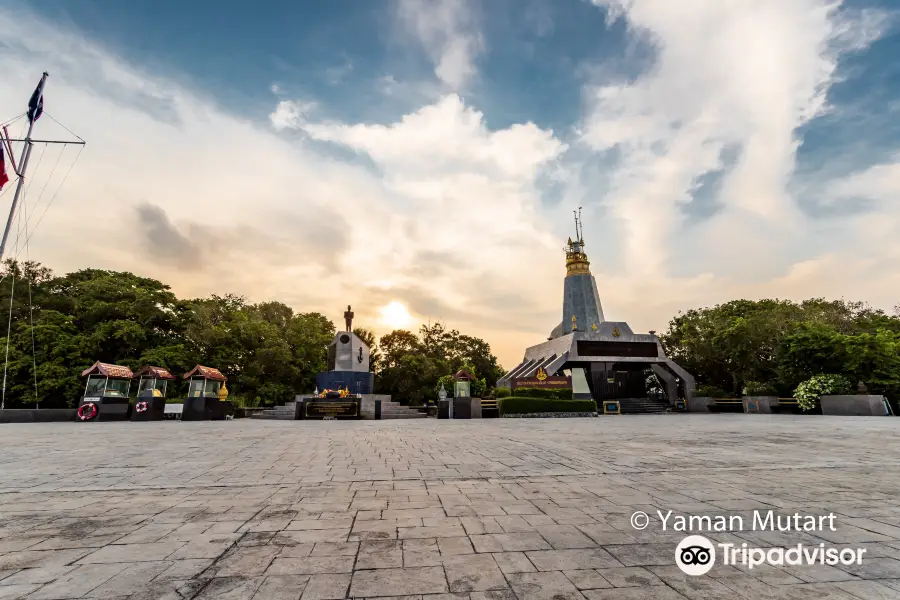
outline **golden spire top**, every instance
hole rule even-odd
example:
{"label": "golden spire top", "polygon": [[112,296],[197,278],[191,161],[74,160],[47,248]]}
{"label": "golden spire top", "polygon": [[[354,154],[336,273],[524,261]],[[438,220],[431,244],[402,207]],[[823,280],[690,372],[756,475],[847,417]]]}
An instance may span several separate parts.
{"label": "golden spire top", "polygon": [[571,237],[567,240],[566,259],[567,275],[590,274],[589,263],[588,259],[584,251],[583,233],[581,219],[581,206],[575,214],[576,238],[574,242]]}

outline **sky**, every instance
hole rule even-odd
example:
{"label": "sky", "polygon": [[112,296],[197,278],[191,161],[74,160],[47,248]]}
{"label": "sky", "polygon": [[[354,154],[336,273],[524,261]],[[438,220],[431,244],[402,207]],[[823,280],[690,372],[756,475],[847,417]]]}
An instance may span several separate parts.
{"label": "sky", "polygon": [[[35,127],[35,139],[87,139],[83,152],[73,145],[34,145],[24,199],[6,255],[39,261],[60,274],[88,267],[127,271],[166,282],[181,297],[236,293],[253,302],[279,300],[299,311],[321,311],[340,325],[346,304],[353,305],[357,325],[381,333],[435,321],[486,340],[505,367],[511,368],[561,321],[565,241],[574,234],[573,211],[582,206],[585,244],[608,320],[627,321],[635,331],[663,331],[676,313],[741,298],[846,298],[889,310],[900,301],[900,5],[894,0],[348,0],[245,3],[232,0],[78,0],[0,1],[0,123],[22,114],[43,70],[48,72],[44,114]],[[15,186],[7,185],[0,198],[5,215]],[[24,118],[10,125],[10,135],[23,135]]]}

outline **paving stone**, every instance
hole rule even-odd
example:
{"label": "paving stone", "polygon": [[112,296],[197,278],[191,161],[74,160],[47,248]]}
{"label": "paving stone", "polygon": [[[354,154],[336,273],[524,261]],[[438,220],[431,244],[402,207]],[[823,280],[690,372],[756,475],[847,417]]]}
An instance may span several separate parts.
{"label": "paving stone", "polygon": [[552,548],[557,550],[562,549],[592,548],[597,546],[596,542],[572,525],[541,525],[534,529],[549,543]]}
{"label": "paving stone", "polygon": [[543,550],[551,548],[550,544],[542,537],[536,533],[516,533],[512,534],[495,534],[475,535],[470,538],[476,551],[480,553],[485,552],[510,552],[534,550]]}
{"label": "paving stone", "polygon": [[352,597],[400,595],[431,594],[448,592],[448,584],[443,569],[439,567],[424,567],[420,568],[381,569],[366,571],[354,571],[350,591]]}
{"label": "paving stone", "polygon": [[114,598],[120,596],[127,596],[148,586],[152,580],[164,572],[172,565],[167,561],[138,563],[128,566],[123,570],[89,593],[92,598]]}
{"label": "paving stone", "polygon": [[[854,598],[889,598],[900,592],[900,460],[882,451],[897,443],[891,419],[840,418],[842,444],[834,446],[834,419],[781,416],[764,419],[739,415],[667,415],[600,419],[475,420],[455,423],[432,420],[315,423],[254,421],[145,424],[137,453],[134,428],[52,423],[6,428],[0,440],[0,589],[1,595],[119,599],[123,591],[133,600],[203,597],[345,598],[350,591],[363,597],[404,597],[437,600],[513,600],[514,581],[528,598],[556,593],[564,597],[613,598]],[[781,513],[837,514],[837,532],[711,532],[709,540],[767,547],[825,543],[867,548],[862,565],[739,568],[718,564],[703,578],[687,578],[674,564],[674,548],[685,533],[660,530],[658,522],[639,532],[629,525],[635,510],[751,517],[754,507]],[[391,588],[385,581],[423,585],[422,573],[435,573],[434,591]],[[85,468],[71,447],[91,447],[97,468]],[[775,447],[792,462],[758,461]],[[298,573],[274,574],[275,566]],[[198,458],[173,463],[171,456]],[[36,442],[53,438],[53,448]],[[597,463],[597,455],[617,458]]]}
{"label": "paving stone", "polygon": [[78,564],[140,562],[164,560],[186,544],[182,542],[159,542],[157,543],[118,545],[109,545],[95,551],[80,559]]}
{"label": "paving stone", "polygon": [[131,565],[121,563],[117,564],[92,564],[79,566],[65,575],[46,585],[36,592],[29,596],[29,600],[58,600],[85,596],[126,569]]}
{"label": "paving stone", "polygon": [[299,600],[305,589],[310,578],[308,575],[267,575],[253,597],[254,600]]}
{"label": "paving stone", "polygon": [[611,568],[621,566],[620,562],[613,557],[605,549],[586,549],[582,550],[554,550],[526,552],[528,558],[538,571],[556,571],[586,569]]}
{"label": "paving stone", "polygon": [[266,571],[281,549],[273,546],[261,546],[259,547],[238,547],[221,559],[215,565],[216,577],[252,576],[261,575]]}
{"label": "paving stone", "polygon": [[456,593],[461,592],[471,592],[506,589],[508,585],[504,576],[491,555],[487,554],[476,555],[475,554],[447,556],[444,560],[444,569],[449,585],[450,592]]}
{"label": "paving stone", "polygon": [[264,579],[263,577],[251,577],[247,578],[243,577],[218,577],[210,580],[208,583],[195,598],[195,600],[250,600],[253,598]]}
{"label": "paving stone", "polygon": [[493,553],[492,555],[502,572],[506,574],[521,572],[533,572],[537,570],[531,562],[523,552],[504,552],[500,553]]}
{"label": "paving stone", "polygon": [[345,598],[351,579],[350,574],[320,574],[311,576],[301,596],[301,600],[328,600]]}
{"label": "paving stone", "polygon": [[617,567],[619,568],[598,569],[598,573],[604,577],[613,587],[637,587],[655,585],[664,585],[663,581],[653,573],[641,567]]}
{"label": "paving stone", "polygon": [[597,570],[591,569],[580,570],[564,571],[564,575],[580,590],[609,588],[613,587],[610,582],[605,579]]}
{"label": "paving stone", "polygon": [[573,583],[560,571],[552,572],[526,573],[517,573],[507,576],[512,589],[519,598],[527,598],[531,600],[578,600],[584,598]]}
{"label": "paving stone", "polygon": [[470,554],[474,552],[473,546],[467,537],[448,537],[446,538],[438,538],[437,542],[441,555],[455,555]]}
{"label": "paving stone", "polygon": [[365,541],[361,543],[357,557],[355,569],[399,568],[404,566],[403,543],[398,540],[378,540],[374,541]]}
{"label": "paving stone", "polygon": [[41,584],[20,584],[16,585],[0,585],[0,600],[17,600],[21,598],[24,598],[41,587]]}
{"label": "paving stone", "polygon": [[324,573],[348,573],[353,571],[354,556],[321,556],[319,557],[291,558],[276,558],[266,572],[270,575],[308,575]]}

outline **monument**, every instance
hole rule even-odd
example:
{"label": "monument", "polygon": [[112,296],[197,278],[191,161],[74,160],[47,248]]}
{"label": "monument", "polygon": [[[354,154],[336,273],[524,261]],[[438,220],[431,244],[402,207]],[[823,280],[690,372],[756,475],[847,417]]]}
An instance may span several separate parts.
{"label": "monument", "polygon": [[320,390],[335,390],[344,389],[354,394],[372,394],[374,386],[374,373],[370,373],[370,348],[352,330],[352,322],[354,315],[349,304],[344,314],[345,324],[345,330],[337,332],[332,342],[328,347],[327,360],[327,372],[319,373],[316,378],[316,387]]}
{"label": "monument", "polygon": [[[570,378],[574,398],[593,398],[599,404],[605,400],[620,400],[622,412],[652,412],[673,408],[693,397],[694,378],[668,357],[654,332],[636,335],[626,322],[607,321],[604,315],[595,279],[590,270],[590,263],[584,250],[584,241],[579,209],[575,217],[576,233],[575,240],[569,239],[566,250],[566,276],[564,281],[562,321],[544,342],[526,349],[523,361],[497,381],[497,387],[560,387],[565,376]],[[646,369],[651,370],[665,386],[666,400],[660,401],[649,398],[646,389]]]}

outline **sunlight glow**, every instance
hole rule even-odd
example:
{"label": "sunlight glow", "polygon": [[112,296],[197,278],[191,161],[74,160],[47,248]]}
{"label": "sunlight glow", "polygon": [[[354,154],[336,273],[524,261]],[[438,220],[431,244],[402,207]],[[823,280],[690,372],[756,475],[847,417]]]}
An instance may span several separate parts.
{"label": "sunlight glow", "polygon": [[412,318],[404,304],[398,301],[393,301],[380,309],[380,319],[382,324],[395,329],[407,328],[412,322]]}

